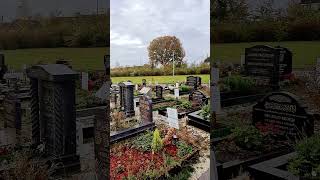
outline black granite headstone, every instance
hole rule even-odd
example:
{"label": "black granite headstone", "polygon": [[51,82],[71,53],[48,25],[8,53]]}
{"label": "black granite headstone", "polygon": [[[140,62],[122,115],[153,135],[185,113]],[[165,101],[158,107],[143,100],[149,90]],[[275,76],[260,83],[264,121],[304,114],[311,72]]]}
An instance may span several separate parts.
{"label": "black granite headstone", "polygon": [[305,136],[311,136],[314,131],[314,123],[313,116],[307,113],[306,107],[301,105],[301,104],[293,94],[286,92],[275,92],[271,93],[257,103],[253,108],[253,124],[258,128],[263,131],[268,131],[278,135],[293,138],[300,138]]}
{"label": "black granite headstone", "polygon": [[159,85],[157,85],[156,88],[156,97],[160,99],[164,98],[163,97],[163,87]]}
{"label": "black granite headstone", "polygon": [[[45,143],[45,152],[47,156],[53,158],[60,157],[64,163],[70,164],[71,162],[75,167],[79,162],[79,156],[76,155],[76,125],[75,86],[75,81],[78,77],[77,73],[73,71],[65,65],[59,64],[51,64],[49,65],[36,65],[27,69],[27,74],[31,82],[31,109],[32,131],[32,136],[33,144],[37,145],[41,143]],[[66,162],[64,157],[68,157]]]}
{"label": "black granite headstone", "polygon": [[189,101],[193,103],[191,104],[194,106],[202,106],[208,102],[208,99],[205,94],[200,91],[196,90],[192,92],[189,96]]}
{"label": "black granite headstone", "polygon": [[3,80],[4,75],[7,71],[7,66],[5,64],[5,58],[4,54],[0,52],[0,84]]}
{"label": "black granite headstone", "polygon": [[189,86],[194,87],[192,88],[196,89],[201,86],[201,77],[195,76],[188,76],[186,81],[186,85]]}
{"label": "black granite headstone", "polygon": [[146,87],[147,83],[146,84],[146,79],[142,79],[142,86],[145,87]]}
{"label": "black granite headstone", "polygon": [[153,117],[152,102],[151,98],[147,96],[144,95],[140,97],[139,101],[139,105],[141,120],[144,123],[142,124],[146,124],[152,122],[153,122]]}
{"label": "black granite headstone", "polygon": [[19,131],[20,129],[21,131],[21,103],[16,94],[12,93],[10,93],[6,95],[3,103],[4,107],[4,127],[7,128],[14,128]]}
{"label": "black granite headstone", "polygon": [[119,82],[120,92],[120,107],[122,111],[124,111],[127,117],[131,117],[135,115],[134,106],[134,84],[133,84],[130,82],[121,82],[120,84]]}
{"label": "black granite headstone", "polygon": [[280,51],[279,64],[280,77],[281,79],[286,75],[288,75],[292,73],[292,59],[293,55],[291,51],[287,48],[279,46],[276,46],[276,48]]}
{"label": "black granite headstone", "polygon": [[262,79],[266,81],[266,85],[270,83],[274,90],[275,89],[279,89],[280,73],[279,66],[280,52],[278,49],[268,46],[258,45],[253,47],[245,49],[245,71],[247,76],[251,76],[257,78]]}

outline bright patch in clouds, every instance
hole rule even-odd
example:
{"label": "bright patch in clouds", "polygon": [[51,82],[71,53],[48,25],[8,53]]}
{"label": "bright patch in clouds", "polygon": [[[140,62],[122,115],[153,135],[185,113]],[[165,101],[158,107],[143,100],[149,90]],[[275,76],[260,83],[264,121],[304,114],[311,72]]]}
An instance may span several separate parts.
{"label": "bright patch in clouds", "polygon": [[120,0],[111,0],[111,65],[119,64],[123,66],[128,65],[141,65],[148,62],[148,53],[147,48],[152,40],[160,36],[169,35],[173,35],[180,39],[186,52],[186,56],[185,59],[188,63],[199,62],[205,59],[210,52],[210,0]]}

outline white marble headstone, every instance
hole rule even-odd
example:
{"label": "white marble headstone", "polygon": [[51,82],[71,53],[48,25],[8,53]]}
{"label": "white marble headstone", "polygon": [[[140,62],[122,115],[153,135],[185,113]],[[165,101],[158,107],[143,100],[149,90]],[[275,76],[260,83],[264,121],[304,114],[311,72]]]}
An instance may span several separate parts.
{"label": "white marble headstone", "polygon": [[169,123],[169,126],[174,128],[179,129],[179,122],[177,109],[171,108],[167,108],[168,119],[167,117],[167,119]]}

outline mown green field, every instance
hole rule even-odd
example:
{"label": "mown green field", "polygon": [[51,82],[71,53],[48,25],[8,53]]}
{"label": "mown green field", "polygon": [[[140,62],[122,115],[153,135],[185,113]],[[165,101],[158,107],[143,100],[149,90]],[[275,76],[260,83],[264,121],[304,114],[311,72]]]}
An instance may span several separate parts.
{"label": "mown green field", "polygon": [[211,47],[211,56],[215,58],[213,59],[228,62],[239,63],[240,65],[241,59],[241,55],[244,55],[245,51],[245,48],[250,47],[256,45],[265,45],[276,46],[278,45],[289,48],[293,53],[293,68],[304,68],[309,67],[315,64],[317,57],[320,57],[320,41],[310,41],[306,42],[300,41],[298,42],[265,42],[243,43],[235,43],[213,44]]}
{"label": "mown green field", "polygon": [[47,62],[54,62],[58,59],[62,59],[71,60],[73,67],[78,70],[104,70],[103,59],[104,55],[109,52],[109,48],[103,47],[101,48],[49,48],[29,49],[7,50],[3,51],[5,55],[6,60],[6,64],[8,64],[10,68],[18,69],[22,68],[23,64],[31,65],[36,63],[40,61]]}
{"label": "mown green field", "polygon": [[[146,79],[147,83],[151,82],[154,84],[157,82],[161,84],[173,84],[177,82],[182,82],[186,81],[186,77],[189,75],[179,75],[175,76],[150,76],[132,77],[111,77],[113,85],[123,81],[127,81],[129,80],[133,82],[135,84],[140,84],[142,83],[142,79]],[[209,74],[207,75],[193,75],[196,76],[200,76],[202,79],[202,83],[204,84],[208,84],[209,82],[210,75]]]}

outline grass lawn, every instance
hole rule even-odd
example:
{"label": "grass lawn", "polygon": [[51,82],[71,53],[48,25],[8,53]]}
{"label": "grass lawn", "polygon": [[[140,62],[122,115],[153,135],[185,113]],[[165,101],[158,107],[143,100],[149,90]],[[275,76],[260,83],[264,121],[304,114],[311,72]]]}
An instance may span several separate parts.
{"label": "grass lawn", "polygon": [[[176,75],[175,77],[171,76],[149,76],[131,77],[111,77],[113,84],[118,84],[119,82],[131,80],[133,84],[140,84],[142,83],[142,79],[146,79],[147,83],[147,84],[151,81],[152,83],[156,83],[157,82],[163,84],[173,84],[177,82],[182,82],[186,81],[186,77],[190,75]],[[204,84],[208,84],[210,76],[209,74],[207,75],[193,75],[196,76],[200,76],[202,79],[202,83]]]}
{"label": "grass lawn", "polygon": [[109,52],[109,48],[104,47],[98,48],[49,48],[29,49],[7,50],[3,51],[5,55],[6,60],[6,64],[8,64],[10,68],[18,69],[22,68],[23,64],[31,65],[36,63],[40,61],[47,62],[55,62],[55,60],[62,58],[67,60],[71,60],[73,67],[78,70],[82,69],[83,70],[104,70],[103,59],[104,55]]}
{"label": "grass lawn", "polygon": [[279,45],[285,47],[289,49],[293,52],[293,68],[302,68],[309,67],[315,64],[317,57],[320,57],[320,41],[310,41],[306,42],[301,41],[297,42],[265,42],[243,43],[233,43],[213,44],[211,47],[211,56],[216,60],[231,62],[240,64],[242,54],[243,56],[245,52],[245,48],[250,47],[256,45],[268,45],[275,46]]}

